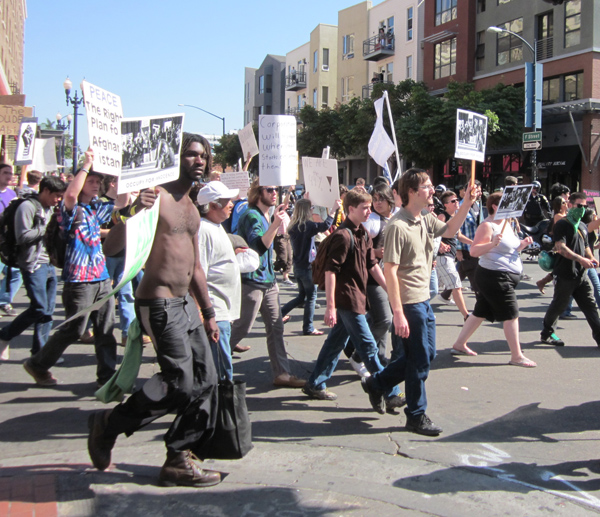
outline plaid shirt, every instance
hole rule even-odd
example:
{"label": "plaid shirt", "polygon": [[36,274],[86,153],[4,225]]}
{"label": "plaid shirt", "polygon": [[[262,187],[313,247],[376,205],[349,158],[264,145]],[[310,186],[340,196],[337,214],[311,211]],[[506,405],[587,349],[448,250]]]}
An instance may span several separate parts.
{"label": "plaid shirt", "polygon": [[[473,240],[476,231],[478,226],[478,217],[471,208],[460,230],[463,235],[469,239]],[[470,245],[464,244],[458,240],[457,247],[457,251],[470,251]],[[480,206],[480,210],[484,210],[479,201]],[[485,218],[483,213],[481,219]]]}

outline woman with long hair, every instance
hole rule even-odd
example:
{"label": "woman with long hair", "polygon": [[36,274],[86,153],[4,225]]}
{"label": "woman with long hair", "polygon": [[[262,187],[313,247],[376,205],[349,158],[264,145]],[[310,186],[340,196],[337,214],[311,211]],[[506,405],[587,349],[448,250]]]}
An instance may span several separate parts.
{"label": "woman with long hair", "polygon": [[296,307],[304,303],[303,335],[323,335],[322,331],[315,329],[313,323],[317,289],[313,282],[311,263],[314,258],[310,259],[314,236],[329,229],[333,223],[333,216],[341,203],[339,199],[324,222],[317,223],[312,220],[312,205],[309,199],[301,199],[296,204],[288,229],[293,252],[293,263],[294,273],[298,286],[298,295],[283,306],[282,313],[285,323],[289,318],[288,313]]}

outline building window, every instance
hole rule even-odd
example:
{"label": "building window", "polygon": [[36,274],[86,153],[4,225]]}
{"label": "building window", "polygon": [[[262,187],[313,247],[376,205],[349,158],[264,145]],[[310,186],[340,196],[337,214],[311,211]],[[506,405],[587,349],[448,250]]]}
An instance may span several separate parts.
{"label": "building window", "polygon": [[317,109],[318,95],[317,88],[313,89],[313,106],[316,110]]}
{"label": "building window", "polygon": [[298,109],[302,108],[302,97],[303,96],[299,95],[297,97],[297,105]]}
{"label": "building window", "polygon": [[343,36],[343,59],[350,59],[354,57],[354,34],[352,34]]}
{"label": "building window", "polygon": [[412,79],[413,58],[411,54],[410,55],[406,57],[406,78],[408,79]]}
{"label": "building window", "polygon": [[486,8],[486,0],[477,0],[477,14],[485,12]]}
{"label": "building window", "polygon": [[329,66],[329,49],[327,48],[323,48],[323,70],[328,70]]}
{"label": "building window", "polygon": [[389,83],[393,83],[393,62],[391,62],[386,65],[386,81]]}
{"label": "building window", "polygon": [[485,47],[485,41],[486,31],[481,31],[477,33],[476,59],[476,71],[481,71],[484,69]]}
{"label": "building window", "polygon": [[[507,33],[499,33],[497,36],[497,65],[504,65],[513,62],[523,60],[523,43],[519,38]],[[519,35],[522,35],[523,23],[522,17],[497,26],[503,29],[509,30]]]}
{"label": "building window", "polygon": [[318,69],[318,50],[315,50],[313,56],[313,72],[316,73],[317,73]]}
{"label": "building window", "polygon": [[354,76],[350,76],[342,78],[341,82],[342,88],[342,102],[350,100],[354,95],[354,90],[353,86],[354,80]]}
{"label": "building window", "polygon": [[328,88],[327,86],[323,86],[322,89],[322,108],[327,108],[328,106]]}
{"label": "building window", "polygon": [[561,78],[557,77],[545,79],[544,78],[543,85],[542,105],[558,103],[560,100],[560,79]]}
{"label": "building window", "polygon": [[544,79],[543,84],[543,92],[542,101],[543,105],[552,104],[563,102],[575,101],[583,98],[583,72],[578,72]]}
{"label": "building window", "polygon": [[264,94],[265,86],[265,80],[264,75],[260,75],[262,76],[259,76],[259,94]]}
{"label": "building window", "polygon": [[565,3],[565,48],[571,47],[580,44],[581,30],[581,0],[567,0]]}
{"label": "building window", "polygon": [[581,71],[580,73],[565,75],[564,78],[564,101],[567,102],[577,100],[583,98],[583,74]]}
{"label": "building window", "polygon": [[407,9],[407,41],[411,41],[413,38],[413,7],[411,7]]}
{"label": "building window", "polygon": [[445,41],[435,45],[434,79],[437,79],[450,76],[456,74],[456,47],[457,39],[453,37],[453,39]]}
{"label": "building window", "polygon": [[446,23],[457,18],[457,0],[436,0],[435,23],[436,26]]}

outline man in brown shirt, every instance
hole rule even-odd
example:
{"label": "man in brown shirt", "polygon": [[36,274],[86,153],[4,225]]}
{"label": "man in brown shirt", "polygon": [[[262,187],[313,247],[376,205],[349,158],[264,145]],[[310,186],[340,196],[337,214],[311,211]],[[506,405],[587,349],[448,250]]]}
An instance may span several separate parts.
{"label": "man in brown shirt", "polygon": [[[326,382],[334,371],[340,354],[350,337],[370,373],[374,373],[383,370],[378,357],[378,349],[366,319],[367,301],[366,294],[369,271],[377,282],[385,288],[385,280],[373,251],[371,238],[361,224],[367,220],[371,212],[371,196],[367,193],[354,188],[346,196],[344,202],[345,220],[332,236],[325,268],[325,285],[327,305],[324,321],[332,330],[325,341],[317,359],[314,370],[303,390],[309,397],[324,400],[334,400],[338,397],[333,393],[326,390]],[[387,409],[391,411],[404,404],[404,398],[399,396],[399,390],[397,386],[385,394]]]}

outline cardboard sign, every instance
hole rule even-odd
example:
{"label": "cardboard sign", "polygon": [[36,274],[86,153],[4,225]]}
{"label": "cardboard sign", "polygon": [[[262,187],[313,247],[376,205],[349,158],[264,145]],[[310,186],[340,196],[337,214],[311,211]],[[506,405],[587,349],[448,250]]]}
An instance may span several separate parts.
{"label": "cardboard sign", "polygon": [[238,136],[242,150],[244,163],[248,158],[248,154],[251,157],[258,155],[259,153],[258,145],[253,130],[252,123],[249,123],[242,129],[238,132]]}
{"label": "cardboard sign", "polygon": [[93,167],[96,172],[104,173],[120,177],[122,156],[121,139],[121,121],[124,117],[120,97],[86,81],[82,81],[81,86],[83,93],[88,125],[89,142],[94,151],[94,163]]}
{"label": "cardboard sign", "polygon": [[240,198],[245,198],[250,185],[249,179],[249,175],[247,171],[240,171],[238,172],[228,172],[221,174],[221,181],[230,189],[239,189],[239,194]]}
{"label": "cardboard sign", "polygon": [[32,108],[23,106],[5,105],[0,105],[0,135],[9,136],[17,136],[19,133],[21,122],[23,117],[32,117]]}
{"label": "cardboard sign", "polygon": [[339,199],[339,188],[337,160],[333,159],[327,159],[306,157],[302,157],[302,163],[305,189],[313,205],[325,207],[329,209],[333,207],[337,199]]}
{"label": "cardboard sign", "polygon": [[522,215],[534,185],[521,185],[505,186],[502,197],[493,220],[498,220],[512,218],[517,218]]}
{"label": "cardboard sign", "polygon": [[488,121],[487,116],[465,110],[457,109],[456,132],[456,140],[455,157],[460,159],[475,160],[480,162],[484,162],[487,137],[487,129]]}
{"label": "cardboard sign", "polygon": [[184,113],[161,116],[123,119],[121,123],[122,145],[122,169],[118,189],[119,194],[143,189],[170,182],[179,178],[180,154],[184,117]]}
{"label": "cardboard sign", "polygon": [[22,117],[18,138],[17,136],[14,164],[17,165],[25,165],[33,163],[35,139],[37,131],[37,118],[27,117]]}
{"label": "cardboard sign", "polygon": [[296,144],[297,122],[295,116],[285,115],[259,115],[259,157],[260,161],[259,180],[261,186],[288,186],[296,183],[298,164],[298,158]]}
{"label": "cardboard sign", "polygon": [[586,194],[586,203],[589,208],[595,208],[596,206],[596,202],[595,200],[600,197],[600,191],[595,190],[583,189],[583,193]]}
{"label": "cardboard sign", "polygon": [[58,168],[56,153],[56,143],[55,138],[41,139],[36,139],[33,158],[30,170],[37,170],[42,173],[47,172],[56,171]]}

